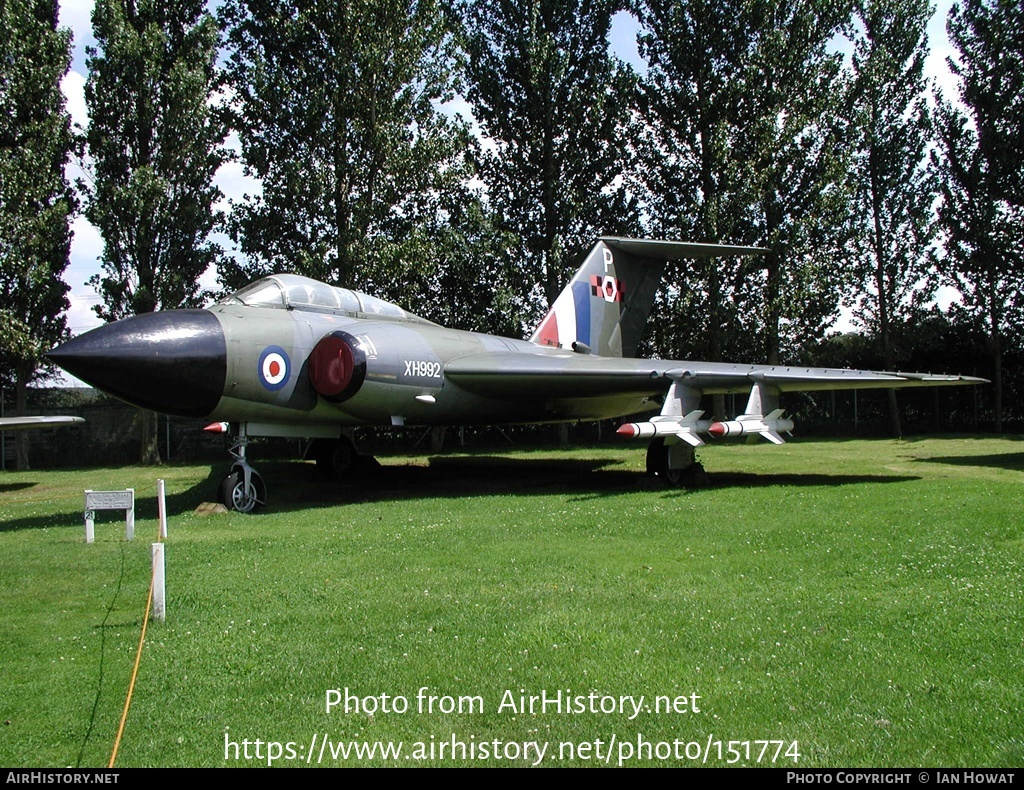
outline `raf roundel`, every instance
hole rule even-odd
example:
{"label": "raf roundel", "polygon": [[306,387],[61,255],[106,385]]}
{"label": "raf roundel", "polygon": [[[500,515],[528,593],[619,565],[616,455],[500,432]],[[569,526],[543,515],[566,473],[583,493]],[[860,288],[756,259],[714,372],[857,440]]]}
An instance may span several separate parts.
{"label": "raf roundel", "polygon": [[288,380],[290,364],[288,356],[283,348],[276,346],[268,346],[261,354],[258,363],[258,373],[261,383],[267,390],[274,391],[279,390],[284,387]]}

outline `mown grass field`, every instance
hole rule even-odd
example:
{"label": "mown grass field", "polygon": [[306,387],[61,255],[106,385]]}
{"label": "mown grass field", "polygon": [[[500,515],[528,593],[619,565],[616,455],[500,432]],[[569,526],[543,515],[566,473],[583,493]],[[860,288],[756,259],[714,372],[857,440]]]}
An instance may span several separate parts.
{"label": "mown grass field", "polygon": [[[729,741],[751,741],[739,764],[757,765],[758,740],[797,741],[800,766],[1023,766],[1024,760],[1024,443],[1019,438],[949,437],[923,440],[794,442],[783,446],[714,445],[701,452],[714,487],[694,492],[662,489],[642,475],[643,451],[634,446],[384,459],[385,468],[371,479],[341,486],[318,482],[307,463],[257,463],[269,483],[271,506],[258,516],[193,514],[199,502],[212,500],[225,467],[181,466],[3,474],[0,488],[0,765],[101,766],[109,757],[136,648],[149,578],[150,543],[155,533],[155,478],[166,479],[171,517],[167,547],[168,619],[150,627],[135,696],[117,763],[121,766],[255,765],[261,760],[225,759],[225,739],[232,743],[290,742],[303,762],[313,740],[316,763],[322,739],[404,743],[400,759],[323,759],[330,765],[521,765],[538,761],[507,744],[548,743],[542,765],[600,765],[614,738],[610,763],[617,764],[624,743],[713,743],[708,765],[726,764]],[[700,712],[570,713],[498,710],[505,692],[646,697],[699,695]],[[100,515],[95,545],[83,544],[82,489],[132,487],[139,493],[137,540],[127,544],[117,514]],[[404,695],[411,706],[407,713],[325,711],[326,691],[347,688],[360,697]],[[416,694],[424,686],[428,695],[479,697],[484,711],[418,713]],[[453,738],[469,744],[502,742],[500,759],[441,759],[436,746]],[[626,765],[692,765],[685,757],[659,760],[655,751]],[[600,743],[570,761],[560,745]],[[418,742],[427,759],[408,759]]]}

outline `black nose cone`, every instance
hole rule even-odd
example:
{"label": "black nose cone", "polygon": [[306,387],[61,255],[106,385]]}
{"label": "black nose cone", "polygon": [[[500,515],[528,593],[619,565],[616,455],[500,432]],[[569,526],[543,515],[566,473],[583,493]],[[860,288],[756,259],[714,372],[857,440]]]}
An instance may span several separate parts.
{"label": "black nose cone", "polygon": [[223,392],[226,375],[226,342],[220,323],[214,314],[204,310],[177,310],[136,316],[106,325],[79,336],[52,350],[47,356],[66,371],[101,390],[140,407],[180,416],[205,417],[214,411]]}

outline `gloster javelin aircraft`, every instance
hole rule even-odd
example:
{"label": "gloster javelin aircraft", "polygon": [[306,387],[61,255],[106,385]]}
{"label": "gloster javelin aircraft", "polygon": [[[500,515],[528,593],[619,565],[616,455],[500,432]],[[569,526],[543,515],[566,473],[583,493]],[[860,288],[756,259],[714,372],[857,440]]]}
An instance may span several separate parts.
{"label": "gloster javelin aircraft", "polygon": [[[221,485],[221,500],[228,506],[245,513],[266,503],[266,485],[245,459],[248,439],[265,436],[308,438],[317,462],[344,475],[356,461],[351,431],[358,426],[443,426],[599,420],[659,411],[654,417],[620,426],[620,436],[649,439],[647,469],[670,485],[695,484],[705,475],[693,452],[706,437],[759,436],[779,445],[793,426],[778,403],[785,391],[907,387],[982,383],[983,379],[955,376],[633,358],[668,260],[759,253],[757,248],[605,237],[600,239],[528,341],[447,329],[372,296],[287,273],[262,278],[207,309],[175,310],[136,316],[92,330],[52,350],[48,357],[73,375],[134,405],[161,412],[216,421],[210,428],[233,432],[233,468]],[[702,395],[749,392],[746,409],[732,420],[703,419]]]}

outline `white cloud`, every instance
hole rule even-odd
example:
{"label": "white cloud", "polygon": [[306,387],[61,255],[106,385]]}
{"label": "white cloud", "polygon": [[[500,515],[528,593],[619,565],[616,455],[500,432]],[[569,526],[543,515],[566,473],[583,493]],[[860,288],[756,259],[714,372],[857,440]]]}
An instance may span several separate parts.
{"label": "white cloud", "polygon": [[[224,195],[224,199],[220,201],[216,208],[226,212],[229,208],[228,201],[241,201],[245,195],[258,196],[262,194],[262,185],[259,180],[246,174],[243,163],[237,158],[222,165],[215,174],[214,182]],[[234,153],[236,157],[240,156],[241,146],[237,133],[232,132],[225,142],[225,147]]]}
{"label": "white cloud", "polygon": [[71,305],[68,312],[68,327],[73,335],[79,335],[104,323],[93,310],[93,306],[99,302],[99,296],[89,289],[82,289],[78,293],[74,292],[67,294]]}
{"label": "white cloud", "polygon": [[88,119],[84,90],[86,79],[83,75],[75,71],[69,71],[63,78],[61,82],[61,89],[64,96],[66,109],[70,115],[73,122],[77,127],[83,128],[87,125]]}
{"label": "white cloud", "polygon": [[61,27],[70,28],[73,35],[73,56],[72,69],[82,74],[86,74],[85,63],[85,47],[97,45],[92,33],[91,18],[94,6],[94,0],[61,0],[59,8],[59,23]]}
{"label": "white cloud", "polygon": [[72,288],[68,295],[71,305],[68,315],[68,325],[73,334],[79,334],[102,323],[92,310],[92,306],[98,303],[100,298],[91,286],[85,285],[88,279],[101,271],[100,259],[104,242],[97,230],[84,216],[80,215],[75,218],[72,227],[74,236],[72,244],[69,265],[62,275],[63,280]]}
{"label": "white cloud", "polygon": [[82,215],[78,215],[73,222],[72,229],[74,236],[74,241],[69,270],[78,269],[84,272],[89,272],[86,278],[99,271],[100,265],[99,261],[103,251],[103,241],[98,229],[94,226]]}
{"label": "white cloud", "polygon": [[958,81],[949,69],[948,59],[957,53],[949,40],[946,30],[946,24],[952,2],[948,0],[940,0],[927,28],[930,51],[924,67],[925,76],[933,82],[939,95],[950,101],[956,101],[958,97]]}

